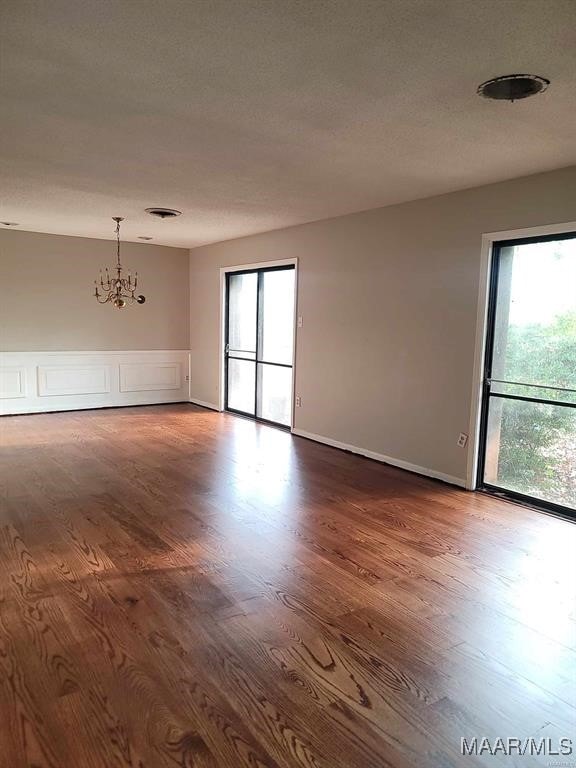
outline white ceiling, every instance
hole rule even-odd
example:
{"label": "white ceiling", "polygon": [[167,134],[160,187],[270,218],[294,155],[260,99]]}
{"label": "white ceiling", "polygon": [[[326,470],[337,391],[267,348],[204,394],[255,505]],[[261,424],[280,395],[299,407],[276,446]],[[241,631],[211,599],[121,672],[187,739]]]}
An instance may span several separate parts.
{"label": "white ceiling", "polygon": [[[20,222],[20,229],[107,238],[113,236],[112,215],[124,215],[123,236],[132,241],[140,235],[153,236],[156,243],[189,247],[570,165],[576,162],[576,0],[90,0],[2,0],[3,199],[0,219]],[[474,93],[481,80],[513,72],[537,73],[552,79],[547,93],[518,103],[485,101]],[[179,207],[184,214],[175,221],[156,221],[142,211],[149,206]]]}

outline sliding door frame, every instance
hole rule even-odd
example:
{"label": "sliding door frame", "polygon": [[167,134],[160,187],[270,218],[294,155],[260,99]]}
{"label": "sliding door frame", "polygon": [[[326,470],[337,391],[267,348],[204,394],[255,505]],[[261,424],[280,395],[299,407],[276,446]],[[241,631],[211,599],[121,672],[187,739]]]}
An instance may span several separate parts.
{"label": "sliding door frame", "polygon": [[[500,231],[482,234],[482,241],[479,288],[471,407],[469,432],[470,436],[467,460],[467,470],[466,487],[469,491],[481,488],[479,480],[481,461],[482,424],[484,393],[484,384],[487,363],[491,361],[491,343],[488,337],[492,319],[488,312],[495,303],[491,301],[491,291],[495,291],[497,278],[494,268],[496,245],[502,241],[535,242],[570,236],[576,229],[576,221],[567,222],[517,230]],[[528,504],[564,514],[568,514],[565,507],[494,487],[494,491]]]}
{"label": "sliding door frame", "polygon": [[[219,364],[220,368],[218,400],[219,411],[227,411],[261,422],[270,424],[278,428],[291,430],[294,428],[295,410],[296,351],[297,337],[298,285],[298,258],[223,267],[220,270],[220,323]],[[227,362],[225,352],[227,340],[228,318],[227,288],[228,282],[227,275],[231,273],[245,273],[262,271],[280,270],[284,268],[294,268],[294,295],[293,318],[294,325],[292,359],[291,415],[289,427],[257,417],[255,412],[254,416],[227,408],[226,397],[226,390]],[[258,290],[258,302],[260,298]]]}

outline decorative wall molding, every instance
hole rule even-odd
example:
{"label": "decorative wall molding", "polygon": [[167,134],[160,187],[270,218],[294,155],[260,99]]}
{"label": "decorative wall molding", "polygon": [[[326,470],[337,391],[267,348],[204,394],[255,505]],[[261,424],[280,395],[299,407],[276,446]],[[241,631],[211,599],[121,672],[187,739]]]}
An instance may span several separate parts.
{"label": "decorative wall molding", "polygon": [[101,394],[110,393],[111,365],[78,365],[62,365],[38,366],[37,370],[38,376],[38,393],[39,397],[54,396]]}
{"label": "decorative wall molding", "polygon": [[0,352],[0,414],[4,415],[176,402],[190,402],[189,387],[190,354],[188,350],[94,351],[77,351],[47,352]]}
{"label": "decorative wall molding", "polygon": [[151,362],[143,363],[120,363],[120,392],[171,390],[177,390],[181,388],[181,362],[169,362],[165,363]]}
{"label": "decorative wall molding", "polygon": [[8,366],[4,367],[0,367],[0,399],[17,398],[21,398],[26,397],[26,368],[22,366]]}
{"label": "decorative wall molding", "polygon": [[452,485],[465,488],[467,482],[463,479],[392,457],[338,441],[316,434],[294,428],[290,431],[296,436],[303,437],[329,446],[344,450],[415,473],[443,481]]}

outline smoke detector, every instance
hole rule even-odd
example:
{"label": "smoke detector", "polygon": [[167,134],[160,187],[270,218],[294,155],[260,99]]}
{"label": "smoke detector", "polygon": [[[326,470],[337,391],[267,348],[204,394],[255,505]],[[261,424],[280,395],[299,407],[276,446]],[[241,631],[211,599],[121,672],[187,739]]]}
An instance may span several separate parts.
{"label": "smoke detector", "polygon": [[151,215],[163,219],[174,218],[181,215],[181,211],[174,209],[158,207],[152,207],[144,210]]}
{"label": "smoke detector", "polygon": [[538,75],[522,74],[511,74],[509,75],[501,76],[488,80],[478,86],[477,93],[486,99],[515,101],[533,96],[546,90],[551,81]]}

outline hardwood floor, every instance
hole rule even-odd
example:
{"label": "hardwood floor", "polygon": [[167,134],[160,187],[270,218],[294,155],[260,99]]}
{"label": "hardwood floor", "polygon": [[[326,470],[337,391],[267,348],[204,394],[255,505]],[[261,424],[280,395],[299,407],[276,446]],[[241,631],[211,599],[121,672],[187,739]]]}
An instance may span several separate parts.
{"label": "hardwood floor", "polygon": [[461,756],[461,738],[547,738],[574,737],[576,666],[576,525],[479,494],[469,493],[238,418],[183,405],[13,417],[2,420],[2,502],[0,524],[0,766],[49,766],[113,768],[117,766],[251,768],[433,768],[547,765],[570,757]]}

